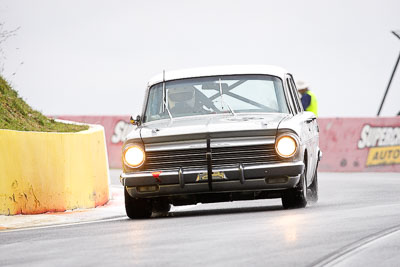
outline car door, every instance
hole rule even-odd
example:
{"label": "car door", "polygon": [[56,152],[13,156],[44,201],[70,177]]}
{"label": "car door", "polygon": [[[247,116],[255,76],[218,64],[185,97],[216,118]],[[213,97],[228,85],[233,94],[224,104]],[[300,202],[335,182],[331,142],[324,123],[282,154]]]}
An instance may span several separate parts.
{"label": "car door", "polygon": [[297,88],[295,86],[292,76],[288,75],[287,79],[287,83],[293,99],[294,104],[298,113],[296,114],[299,118],[299,122],[301,125],[301,138],[306,147],[307,153],[307,172],[306,176],[307,178],[307,184],[310,184],[312,181],[314,171],[316,167],[317,146],[316,145],[317,140],[316,135],[316,118],[313,113],[304,111],[301,102]]}

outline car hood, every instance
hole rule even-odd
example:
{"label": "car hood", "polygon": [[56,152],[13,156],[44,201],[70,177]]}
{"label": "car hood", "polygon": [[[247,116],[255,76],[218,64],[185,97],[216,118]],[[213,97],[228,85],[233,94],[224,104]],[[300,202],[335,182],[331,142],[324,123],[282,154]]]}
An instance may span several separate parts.
{"label": "car hood", "polygon": [[235,116],[228,114],[204,116],[177,118],[144,124],[141,128],[140,133],[142,140],[145,144],[149,143],[199,139],[214,138],[253,136],[275,136],[279,123],[289,114],[275,113],[269,113],[267,114],[238,114]]}

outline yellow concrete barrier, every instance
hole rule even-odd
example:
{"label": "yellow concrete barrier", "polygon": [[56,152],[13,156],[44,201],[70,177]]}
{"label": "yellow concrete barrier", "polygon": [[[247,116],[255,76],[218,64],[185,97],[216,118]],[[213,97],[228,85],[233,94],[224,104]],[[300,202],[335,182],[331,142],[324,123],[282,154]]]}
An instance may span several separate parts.
{"label": "yellow concrete barrier", "polygon": [[52,211],[62,211],[79,208],[90,208],[107,203],[109,194],[108,181],[108,166],[103,126],[93,125],[88,130],[75,133],[28,132],[8,130],[0,130],[0,214],[10,215],[19,214],[34,214]]}

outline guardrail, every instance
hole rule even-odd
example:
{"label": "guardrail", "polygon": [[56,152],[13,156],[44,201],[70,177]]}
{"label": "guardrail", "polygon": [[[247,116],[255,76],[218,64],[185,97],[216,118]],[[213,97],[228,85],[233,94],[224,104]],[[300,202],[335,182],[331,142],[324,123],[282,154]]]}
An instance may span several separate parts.
{"label": "guardrail", "polygon": [[[320,131],[320,146],[323,153],[323,158],[319,166],[319,171],[335,172],[339,171],[348,172],[400,172],[400,117],[373,117],[371,118],[319,118],[318,120]],[[123,139],[133,126],[129,122],[129,115],[124,115],[120,116],[57,116],[58,118],[90,123],[94,123],[103,125],[105,129],[107,147],[110,167],[115,168],[121,168],[121,148]]]}
{"label": "guardrail", "polygon": [[0,130],[0,214],[10,215],[19,214],[34,214],[52,211],[62,211],[80,208],[91,208],[107,203],[109,196],[109,185],[108,168],[104,130],[101,125],[91,125],[88,130],[75,133],[30,132],[7,130]]}

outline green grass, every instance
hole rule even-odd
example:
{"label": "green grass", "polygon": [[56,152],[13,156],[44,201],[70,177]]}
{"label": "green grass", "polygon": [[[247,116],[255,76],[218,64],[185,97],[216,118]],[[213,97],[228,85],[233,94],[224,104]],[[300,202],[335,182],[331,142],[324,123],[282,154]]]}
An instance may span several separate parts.
{"label": "green grass", "polygon": [[11,88],[11,87],[4,78],[0,76],[0,129],[7,129],[23,131],[57,132],[76,132],[88,129],[88,126],[82,125],[74,125],[57,122],[53,119],[49,118],[34,110],[20,97],[19,97],[17,92]]}

